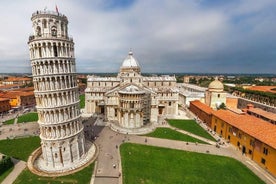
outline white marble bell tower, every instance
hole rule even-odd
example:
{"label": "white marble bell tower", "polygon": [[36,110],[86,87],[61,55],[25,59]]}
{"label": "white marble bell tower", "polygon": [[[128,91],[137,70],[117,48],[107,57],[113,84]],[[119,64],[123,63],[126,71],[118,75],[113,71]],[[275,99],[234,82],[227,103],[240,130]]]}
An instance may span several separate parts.
{"label": "white marble bell tower", "polygon": [[74,50],[74,43],[72,38],[68,36],[68,28],[67,30],[68,21],[67,17],[58,12],[46,11],[38,11],[33,13],[31,18],[33,30],[33,35],[29,37],[29,43],[30,58],[32,69],[35,96],[37,105],[37,110],[39,118],[39,122],[42,153],[39,165],[40,169],[51,172],[72,169],[84,159],[87,151],[85,145],[85,141],[83,129],[83,125],[80,118],[80,111],[78,86],[76,80],[76,74]]}

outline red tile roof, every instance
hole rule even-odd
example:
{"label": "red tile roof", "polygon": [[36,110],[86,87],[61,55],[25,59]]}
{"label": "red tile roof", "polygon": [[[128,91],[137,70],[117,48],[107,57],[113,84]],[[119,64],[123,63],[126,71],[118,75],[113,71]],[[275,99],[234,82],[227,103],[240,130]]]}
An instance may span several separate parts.
{"label": "red tile roof", "polygon": [[269,112],[263,110],[259,108],[252,108],[247,110],[248,112],[252,112],[256,114],[260,115],[271,120],[276,121],[276,114]]}
{"label": "red tile roof", "polygon": [[214,111],[213,114],[214,116],[233,126],[253,137],[272,147],[276,150],[276,126],[261,119],[247,114],[243,115],[236,114],[232,112],[225,110],[217,110],[219,111]]}
{"label": "red tile roof", "polygon": [[9,101],[9,99],[7,98],[0,98],[0,101]]}
{"label": "red tile roof", "polygon": [[207,105],[203,103],[198,100],[194,100],[196,101],[191,101],[190,104],[192,104],[203,111],[204,112],[208,114],[211,114],[214,110],[210,107]]}
{"label": "red tile roof", "polygon": [[12,81],[10,82],[17,81],[30,81],[33,79],[26,77],[10,77],[7,79],[3,81]]}
{"label": "red tile roof", "polygon": [[271,90],[276,88],[276,86],[253,86],[246,89],[251,90],[266,92],[276,93],[276,90]]}

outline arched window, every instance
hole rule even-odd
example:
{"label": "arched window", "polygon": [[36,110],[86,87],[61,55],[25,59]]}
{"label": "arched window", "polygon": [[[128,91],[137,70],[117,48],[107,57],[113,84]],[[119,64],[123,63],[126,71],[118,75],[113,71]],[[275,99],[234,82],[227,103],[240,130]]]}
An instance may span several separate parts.
{"label": "arched window", "polygon": [[40,26],[37,26],[36,30],[36,34],[37,36],[41,36],[41,30]]}
{"label": "arched window", "polygon": [[57,47],[55,43],[53,45],[54,57],[57,57],[58,56]]}
{"label": "arched window", "polygon": [[64,31],[64,25],[65,24],[61,23],[61,31]]}
{"label": "arched window", "polygon": [[43,19],[42,23],[43,27],[43,28],[47,28],[47,23],[46,19]]}
{"label": "arched window", "polygon": [[54,26],[52,26],[51,31],[51,35],[53,36],[57,36],[57,28]]}

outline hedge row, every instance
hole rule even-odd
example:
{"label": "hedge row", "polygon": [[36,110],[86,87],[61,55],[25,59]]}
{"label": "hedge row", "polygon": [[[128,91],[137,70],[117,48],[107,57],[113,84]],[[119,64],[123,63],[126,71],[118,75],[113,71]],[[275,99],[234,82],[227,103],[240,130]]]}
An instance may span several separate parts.
{"label": "hedge row", "polygon": [[13,167],[14,164],[13,163],[11,159],[12,158],[8,156],[3,156],[1,161],[0,159],[0,173],[3,173],[10,168]]}

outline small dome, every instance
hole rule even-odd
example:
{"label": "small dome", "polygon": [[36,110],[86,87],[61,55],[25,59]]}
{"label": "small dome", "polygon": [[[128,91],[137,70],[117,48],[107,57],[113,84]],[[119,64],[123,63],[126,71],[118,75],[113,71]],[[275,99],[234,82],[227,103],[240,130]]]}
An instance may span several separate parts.
{"label": "small dome", "polygon": [[123,62],[121,67],[125,68],[125,67],[129,68],[127,67],[137,67],[141,68],[140,67],[137,60],[133,57],[133,53],[131,50],[128,55]]}
{"label": "small dome", "polygon": [[219,81],[217,77],[216,76],[215,80],[210,83],[208,87],[210,91],[211,90],[214,90],[223,91],[224,87],[222,83]]}

